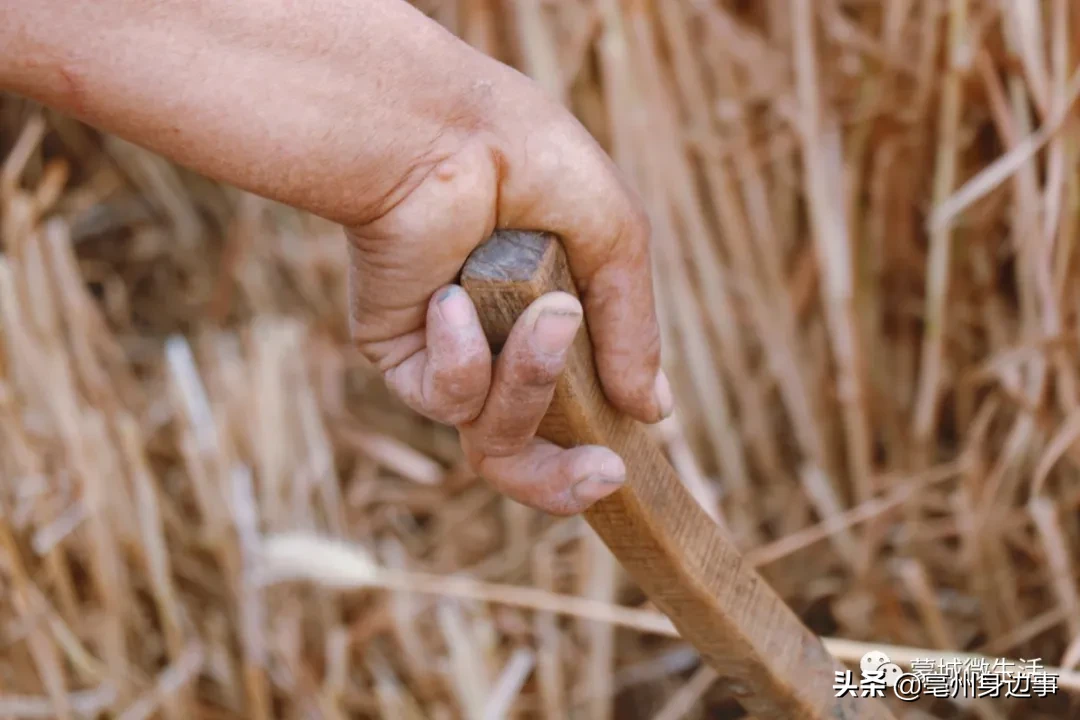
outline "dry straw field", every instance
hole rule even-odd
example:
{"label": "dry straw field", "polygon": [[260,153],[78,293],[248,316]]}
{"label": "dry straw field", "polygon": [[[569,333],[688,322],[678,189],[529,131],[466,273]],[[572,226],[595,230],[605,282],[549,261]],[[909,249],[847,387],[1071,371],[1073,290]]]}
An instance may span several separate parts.
{"label": "dry straw field", "polygon": [[[1065,668],[1057,695],[1044,699],[929,699],[893,707],[899,718],[1059,719],[1080,716],[1080,257],[1080,121],[1080,6],[1070,0],[424,0],[422,8],[473,44],[523,69],[568,104],[611,153],[645,199],[652,221],[666,366],[676,388],[680,412],[655,430],[686,485],[811,628],[846,662],[887,643],[897,661],[947,651],[1030,659]],[[8,95],[0,111],[0,718],[308,718],[676,720],[743,716],[578,519],[547,518],[496,496],[461,463],[454,435],[403,410],[348,342],[341,238],[335,226],[197,177],[147,152]]]}

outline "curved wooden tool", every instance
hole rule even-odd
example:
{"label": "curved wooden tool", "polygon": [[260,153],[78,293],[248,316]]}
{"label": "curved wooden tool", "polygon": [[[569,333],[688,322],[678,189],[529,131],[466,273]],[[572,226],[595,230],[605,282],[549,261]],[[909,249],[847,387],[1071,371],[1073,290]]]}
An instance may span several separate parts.
{"label": "curved wooden tool", "polygon": [[[835,672],[844,669],[754,570],[745,565],[738,551],[694,501],[642,426],[608,405],[596,374],[587,327],[577,337],[538,435],[564,447],[596,443],[613,449],[624,459],[628,472],[626,486],[586,511],[586,519],[641,588],[717,672],[726,690],[760,720],[884,720],[892,717],[882,700],[834,696]],[[501,230],[472,254],[462,271],[461,283],[476,305],[488,339],[496,350],[503,344],[516,318],[538,297],[553,290],[575,291],[561,244],[550,234]]]}

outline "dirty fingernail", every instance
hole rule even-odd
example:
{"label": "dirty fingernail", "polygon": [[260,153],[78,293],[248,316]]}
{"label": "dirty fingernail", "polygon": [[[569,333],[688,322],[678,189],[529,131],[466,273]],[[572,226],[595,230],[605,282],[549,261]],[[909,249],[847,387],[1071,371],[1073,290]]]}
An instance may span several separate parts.
{"label": "dirty fingernail", "polygon": [[663,418],[669,417],[674,410],[674,398],[670,383],[664,371],[660,370],[657,375],[654,387],[654,397]]}
{"label": "dirty fingernail", "polygon": [[472,313],[471,302],[465,292],[457,286],[450,286],[443,290],[438,299],[440,312],[445,320],[453,327],[460,328],[467,327],[472,319]]}
{"label": "dirty fingernail", "polygon": [[542,311],[534,324],[532,336],[532,342],[537,349],[545,353],[554,354],[563,352],[570,346],[580,326],[582,317],[581,313],[569,308],[549,308]]}

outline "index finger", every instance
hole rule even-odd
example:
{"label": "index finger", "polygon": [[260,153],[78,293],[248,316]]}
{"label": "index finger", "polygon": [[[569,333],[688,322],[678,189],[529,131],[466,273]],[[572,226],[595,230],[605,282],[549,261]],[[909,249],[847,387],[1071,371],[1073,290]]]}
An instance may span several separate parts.
{"label": "index finger", "polygon": [[651,270],[649,221],[636,196],[621,180],[613,163],[594,142],[575,133],[531,136],[521,164],[508,163],[509,171],[503,178],[499,226],[546,230],[557,234],[566,249],[569,265],[585,312],[602,387],[609,401],[618,409],[643,422],[657,422],[673,410],[672,390],[660,367],[661,349]]}
{"label": "index finger", "polygon": [[643,213],[628,212],[603,235],[583,237],[572,234],[564,239],[571,271],[575,278],[588,324],[601,384],[610,402],[620,410],[644,422],[656,422],[671,414],[673,403],[671,387],[660,366],[661,356],[660,333],[655,307],[649,250],[649,224]]}

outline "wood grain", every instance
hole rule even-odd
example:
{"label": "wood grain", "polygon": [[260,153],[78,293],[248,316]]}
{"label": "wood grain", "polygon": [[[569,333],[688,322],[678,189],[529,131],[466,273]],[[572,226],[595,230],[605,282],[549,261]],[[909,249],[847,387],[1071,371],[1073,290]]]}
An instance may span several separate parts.
{"label": "wood grain", "polygon": [[[633,578],[718,674],[721,686],[747,710],[763,720],[884,720],[892,717],[883,700],[834,696],[835,672],[844,669],[738,552],[686,491],[674,471],[642,426],[614,409],[604,398],[596,373],[587,327],[583,327],[571,350],[568,362],[538,435],[564,447],[595,443],[614,449],[625,461],[628,471],[626,486],[586,511],[586,519]],[[462,270],[461,283],[476,305],[489,340],[496,351],[502,346],[516,318],[539,296],[554,290],[575,291],[561,245],[552,234],[500,230],[474,252]]]}

